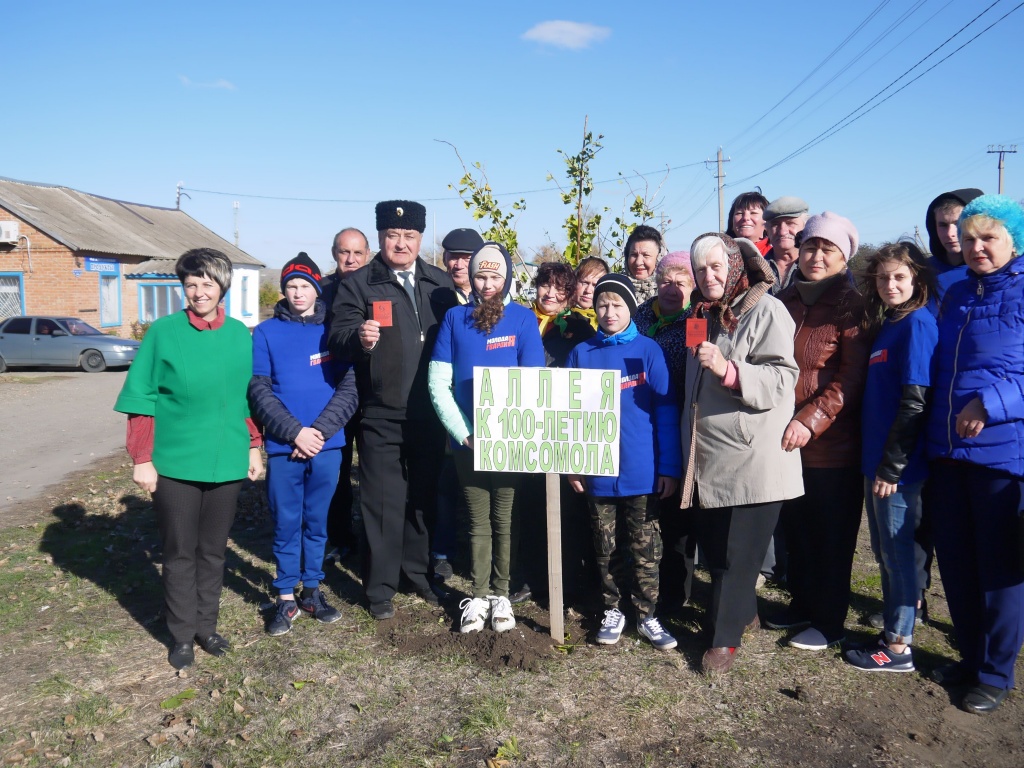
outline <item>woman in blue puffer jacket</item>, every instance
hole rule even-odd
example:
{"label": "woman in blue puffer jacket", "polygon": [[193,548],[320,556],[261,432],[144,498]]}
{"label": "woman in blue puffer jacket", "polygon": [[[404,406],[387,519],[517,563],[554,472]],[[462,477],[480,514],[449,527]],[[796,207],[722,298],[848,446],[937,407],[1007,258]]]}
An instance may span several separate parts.
{"label": "woman in blue puffer jacket", "polygon": [[938,346],[935,353],[934,401],[927,432],[928,453],[932,463],[928,493],[932,509],[936,553],[962,662],[933,670],[933,678],[944,685],[969,685],[960,705],[969,712],[983,714],[996,710],[1014,686],[1014,666],[1024,638],[1024,557],[1019,543],[1024,483],[1024,262],[1016,257],[1024,250],[1024,211],[1013,199],[998,195],[982,195],[966,205],[957,224],[968,277],[949,287],[940,309]]}

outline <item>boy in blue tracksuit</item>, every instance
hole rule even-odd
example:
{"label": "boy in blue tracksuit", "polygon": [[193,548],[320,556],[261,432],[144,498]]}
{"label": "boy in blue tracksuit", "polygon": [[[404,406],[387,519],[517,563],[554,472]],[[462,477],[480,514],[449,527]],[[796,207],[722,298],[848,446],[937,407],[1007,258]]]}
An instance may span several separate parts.
{"label": "boy in blue tracksuit", "polygon": [[[339,477],[341,450],[345,443],[344,427],[359,405],[352,367],[333,358],[328,346],[328,329],[324,323],[326,307],[321,299],[320,268],[303,252],[282,267],[281,289],[285,296],[275,307],[274,317],[259,324],[253,332],[253,375],[248,392],[252,413],[263,426],[268,457],[266,485],[275,528],[273,549],[278,572],[272,586],[279,592],[276,612],[267,629],[270,635],[287,634],[300,611],[325,624],[340,620],[342,613],[327,603],[318,585],[324,577],[322,566],[327,536],[327,514]],[[300,581],[303,587],[298,603],[294,592]]]}
{"label": "boy in blue tracksuit", "polygon": [[619,519],[626,525],[632,564],[631,594],[638,621],[638,631],[660,650],[674,649],[676,641],[653,615],[659,593],[659,572],[662,544],[657,516],[658,498],[667,498],[675,492],[681,473],[681,452],[679,419],[664,353],[655,341],[639,334],[632,318],[638,307],[631,280],[620,274],[607,274],[595,286],[594,301],[599,327],[597,335],[573,348],[566,367],[619,370],[621,378],[619,474],[615,477],[570,477],[570,486],[588,497],[604,602],[607,609],[596,639],[599,644],[615,644],[625,627],[625,617],[620,608],[625,557],[615,551]]}

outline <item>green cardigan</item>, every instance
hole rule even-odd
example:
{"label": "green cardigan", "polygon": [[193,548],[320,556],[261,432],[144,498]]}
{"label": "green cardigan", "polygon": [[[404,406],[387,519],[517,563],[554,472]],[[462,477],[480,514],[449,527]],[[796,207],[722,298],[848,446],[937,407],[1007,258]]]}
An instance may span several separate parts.
{"label": "green cardigan", "polygon": [[147,332],[114,407],[115,412],[155,416],[152,460],[159,475],[181,480],[218,483],[243,479],[248,473],[250,437],[245,420],[250,415],[246,397],[247,387],[252,374],[252,341],[248,329],[238,320],[227,318],[219,329],[200,331],[192,326],[184,310],[154,321]]}

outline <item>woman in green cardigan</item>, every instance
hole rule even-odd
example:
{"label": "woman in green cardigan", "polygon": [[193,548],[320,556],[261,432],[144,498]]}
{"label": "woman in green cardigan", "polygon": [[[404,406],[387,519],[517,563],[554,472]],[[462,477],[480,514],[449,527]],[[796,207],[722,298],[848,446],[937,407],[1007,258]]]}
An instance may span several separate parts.
{"label": "woman in green cardigan", "polygon": [[127,447],[135,465],[133,479],[140,488],[151,493],[163,547],[163,580],[166,621],[174,641],[167,660],[178,670],[193,664],[195,643],[214,656],[224,656],[231,646],[216,630],[227,540],[235,516],[237,497],[244,477],[254,480],[263,472],[259,434],[249,417],[246,392],[252,371],[252,336],[242,323],[226,316],[220,302],[231,284],[231,261],[220,251],[205,248],[186,251],[174,267],[183,288],[186,309],[155,321],[148,330],[114,408],[128,415]]}

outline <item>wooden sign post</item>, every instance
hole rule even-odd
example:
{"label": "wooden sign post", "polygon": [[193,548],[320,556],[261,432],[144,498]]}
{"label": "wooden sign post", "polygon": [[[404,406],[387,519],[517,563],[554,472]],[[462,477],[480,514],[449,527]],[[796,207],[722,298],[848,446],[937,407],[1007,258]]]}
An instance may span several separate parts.
{"label": "wooden sign post", "polygon": [[564,629],[563,594],[561,536],[560,493],[561,476],[554,473],[546,473],[546,486],[548,565],[550,635],[560,645],[565,642]]}

